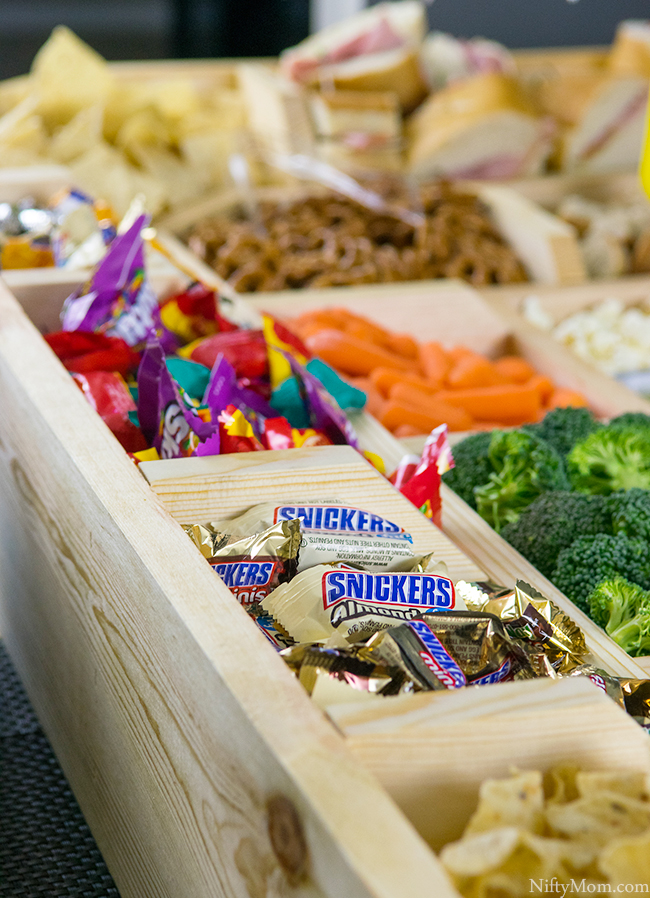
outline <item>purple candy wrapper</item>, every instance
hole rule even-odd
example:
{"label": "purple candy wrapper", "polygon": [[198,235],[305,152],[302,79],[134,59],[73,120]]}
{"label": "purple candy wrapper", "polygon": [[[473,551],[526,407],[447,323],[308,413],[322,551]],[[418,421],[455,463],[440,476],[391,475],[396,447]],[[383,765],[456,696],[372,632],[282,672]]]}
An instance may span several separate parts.
{"label": "purple candy wrapper", "polygon": [[161,327],[158,301],[145,276],[144,243],[141,232],[149,221],[149,216],[141,215],[127,232],[115,238],[87,284],[67,299],[62,312],[62,329],[68,331],[80,330],[97,332],[122,338],[129,346],[139,347]]}
{"label": "purple candy wrapper", "polygon": [[220,352],[211,371],[210,379],[204,395],[202,404],[207,406],[211,412],[212,420],[216,420],[218,416],[228,405],[232,404],[243,412],[251,424],[257,436],[260,437],[263,429],[263,423],[260,419],[277,417],[277,412],[257,393],[239,385],[234,367],[228,361]]}
{"label": "purple candy wrapper", "polygon": [[138,372],[138,415],[141,428],[148,442],[156,448],[163,459],[192,456],[217,455],[220,450],[219,424],[205,422],[183,402],[180,392],[165,363],[165,354],[158,340],[152,340],[147,343]]}
{"label": "purple candy wrapper", "polygon": [[288,353],[283,352],[290,364],[292,372],[298,383],[301,396],[306,406],[312,428],[324,432],[334,444],[347,444],[359,450],[358,439],[353,427],[345,414],[318,380]]}

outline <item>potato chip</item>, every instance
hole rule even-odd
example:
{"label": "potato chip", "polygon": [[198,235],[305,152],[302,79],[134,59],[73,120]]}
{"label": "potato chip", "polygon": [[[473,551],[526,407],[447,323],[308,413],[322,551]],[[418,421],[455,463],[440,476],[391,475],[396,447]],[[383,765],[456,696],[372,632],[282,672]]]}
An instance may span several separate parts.
{"label": "potato chip", "polygon": [[647,801],[650,796],[650,776],[642,771],[582,771],[577,773],[576,780],[577,788],[580,796],[585,797],[596,794],[601,791],[615,792],[640,801]]}
{"label": "potato chip", "polygon": [[484,781],[480,786],[478,807],[467,826],[466,834],[482,832],[502,826],[514,826],[533,832],[541,832],[544,824],[543,805],[542,774],[535,771],[514,774],[510,779]]}
{"label": "potato chip", "polygon": [[41,111],[50,127],[65,124],[77,113],[88,106],[105,103],[115,84],[115,80],[105,60],[65,26],[58,26],[36,55],[31,70],[31,78],[34,91],[39,97]]}
{"label": "potato chip", "polygon": [[120,129],[129,117],[148,107],[148,103],[139,84],[129,83],[118,83],[107,99],[104,109],[104,136],[107,141],[114,142]]}
{"label": "potato chip", "polygon": [[520,842],[520,831],[515,827],[501,827],[492,830],[467,836],[458,841],[445,846],[440,853],[440,858],[447,870],[456,876],[461,877],[478,876],[497,868],[510,856]]}
{"label": "potato chip", "polygon": [[180,146],[181,154],[188,165],[193,169],[204,171],[209,179],[209,185],[213,187],[223,186],[226,182],[228,158],[237,150],[237,136],[229,132],[213,132],[202,134],[195,134],[187,137],[181,141]]}
{"label": "potato chip", "polygon": [[132,177],[132,169],[119,151],[105,143],[98,143],[95,147],[76,159],[70,166],[75,182],[84,190],[97,199],[103,199],[108,203],[118,217],[122,217],[128,208],[132,199],[136,192]]}
{"label": "potato chip", "polygon": [[144,108],[128,116],[120,128],[115,139],[116,144],[137,157],[136,149],[140,146],[156,146],[167,148],[173,139],[169,127],[165,122],[158,111],[153,108]]}
{"label": "potato chip", "polygon": [[24,75],[12,78],[0,82],[0,117],[15,107],[29,96],[32,91],[32,86],[30,77]]}
{"label": "potato chip", "polygon": [[171,121],[178,121],[187,115],[191,116],[200,110],[201,102],[197,90],[190,79],[177,77],[151,82],[147,86],[148,102],[155,108],[164,119]]}
{"label": "potato chip", "polygon": [[172,207],[186,203],[199,197],[209,184],[209,172],[199,169],[191,168],[171,152],[163,149],[136,144],[131,146],[131,152],[140,163],[146,172],[165,185],[169,203]]}
{"label": "potato chip", "polygon": [[21,166],[33,164],[42,160],[47,150],[47,136],[42,119],[37,115],[29,115],[15,120],[6,128],[8,116],[3,117],[0,121],[0,166]]}
{"label": "potato chip", "polygon": [[450,872],[463,895],[471,896],[480,895],[506,895],[517,896],[530,895],[530,880],[569,883],[573,872],[564,865],[567,844],[560,840],[548,839],[514,827],[503,827],[493,831],[464,837],[459,841],[443,848],[440,858],[446,868]]}
{"label": "potato chip", "polygon": [[638,835],[650,827],[650,804],[626,796],[620,793],[603,790],[565,804],[549,804],[545,812],[547,821],[552,830],[557,834],[576,839],[587,839],[601,847],[614,838],[624,835]]}
{"label": "potato chip", "polygon": [[604,849],[599,860],[599,867],[608,878],[612,886],[639,885],[650,885],[650,830],[637,836],[618,839]]}
{"label": "potato chip", "polygon": [[66,164],[88,151],[102,141],[103,115],[103,107],[97,104],[81,110],[65,125],[55,133],[49,145],[49,155],[58,162]]}
{"label": "potato chip", "polygon": [[553,768],[549,773],[545,779],[545,793],[547,800],[553,803],[564,803],[578,798],[579,794],[576,779],[577,781],[578,767],[571,765],[564,765]]}

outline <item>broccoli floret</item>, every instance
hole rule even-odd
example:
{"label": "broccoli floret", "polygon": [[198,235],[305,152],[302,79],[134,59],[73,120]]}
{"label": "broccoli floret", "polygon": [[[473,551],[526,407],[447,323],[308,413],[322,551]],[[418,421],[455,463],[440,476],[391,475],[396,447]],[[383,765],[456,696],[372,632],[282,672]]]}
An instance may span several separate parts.
{"label": "broccoli floret", "polygon": [[626,428],[630,427],[637,429],[650,428],[650,416],[640,412],[628,412],[620,415],[610,420],[609,427]]}
{"label": "broccoli floret", "polygon": [[597,623],[626,651],[633,656],[650,654],[650,593],[635,583],[631,583],[623,577],[616,577],[598,584],[588,597],[589,612],[593,620]]}
{"label": "broccoli floret", "polygon": [[487,482],[493,469],[488,457],[488,452],[491,441],[491,432],[473,434],[453,447],[452,453],[456,466],[442,475],[442,481],[473,508],[476,509],[475,488]]}
{"label": "broccoli floret", "polygon": [[641,540],[632,539],[622,534],[612,535],[601,534],[594,536],[579,537],[570,546],[559,553],[556,566],[550,580],[582,610],[589,614],[587,599],[589,595],[599,583],[617,576],[623,576],[644,588],[650,588],[650,546]]}
{"label": "broccoli floret", "polygon": [[552,446],[532,434],[520,430],[504,431],[494,430],[492,434],[488,455],[493,470],[487,482],[475,489],[476,505],[478,513],[499,532],[505,524],[516,521],[522,511],[545,491],[568,489],[568,483],[562,459]]}
{"label": "broccoli floret", "polygon": [[612,510],[613,533],[622,533],[631,538],[638,538],[650,542],[650,491],[642,489],[635,488],[612,494],[609,498]]}
{"label": "broccoli floret", "polygon": [[613,426],[609,425],[591,434],[573,448],[567,458],[568,472],[574,489],[587,493],[607,495],[618,490],[626,490],[636,487],[650,490],[650,429]]}
{"label": "broccoli floret", "polygon": [[579,537],[612,532],[612,517],[609,501],[606,497],[589,495],[575,492],[555,491],[542,494],[522,512],[517,521],[506,525],[501,532],[502,536],[543,574],[550,578],[556,565],[558,554]]}
{"label": "broccoli floret", "polygon": [[575,444],[579,442],[603,426],[596,420],[591,412],[585,408],[568,407],[554,409],[547,413],[543,420],[539,424],[525,425],[522,429],[535,435],[549,443],[555,448],[562,458],[566,457]]}

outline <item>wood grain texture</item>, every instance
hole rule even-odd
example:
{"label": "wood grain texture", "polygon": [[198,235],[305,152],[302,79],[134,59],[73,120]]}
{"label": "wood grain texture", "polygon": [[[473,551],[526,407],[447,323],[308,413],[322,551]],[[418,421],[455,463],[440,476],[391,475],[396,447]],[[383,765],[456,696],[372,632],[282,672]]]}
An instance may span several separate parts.
{"label": "wood grain texture", "polygon": [[[479,690],[455,690],[389,699],[380,705],[335,705],[327,711],[346,736],[352,752],[369,767],[420,832],[435,849],[460,836],[476,805],[480,783],[487,777],[507,777],[514,768],[547,771],[560,764],[573,764],[585,769],[611,768],[650,771],[650,750],[645,733],[614,702],[588,680],[573,678],[565,680],[526,681],[483,687]],[[446,807],[445,816],[431,812],[433,805]]]}
{"label": "wood grain texture", "polygon": [[140,469],[170,514],[180,523],[200,523],[233,516],[258,503],[270,501],[286,502],[332,499],[379,514],[396,523],[412,535],[415,551],[425,554],[433,551],[437,558],[445,561],[453,579],[481,579],[481,569],[467,558],[443,533],[428,520],[383,477],[351,447],[334,446],[147,462],[141,464]]}
{"label": "wood grain texture", "polygon": [[532,282],[545,284],[575,284],[586,280],[586,272],[581,249],[577,241],[575,229],[519,192],[503,185],[485,185],[478,187],[479,196],[489,207],[493,218],[500,232],[522,261]]}
{"label": "wood grain texture", "polygon": [[[0,288],[0,414],[4,423],[0,439],[0,629],[36,709],[124,898],[294,895],[315,896],[418,896],[433,888],[436,895],[454,895],[436,860],[378,785],[350,756],[341,739],[307,698],[284,664],[165,510],[4,288]],[[309,851],[308,879],[291,888],[272,851],[267,830],[267,803],[274,794],[286,795],[299,811]],[[363,823],[375,820],[372,833]]]}

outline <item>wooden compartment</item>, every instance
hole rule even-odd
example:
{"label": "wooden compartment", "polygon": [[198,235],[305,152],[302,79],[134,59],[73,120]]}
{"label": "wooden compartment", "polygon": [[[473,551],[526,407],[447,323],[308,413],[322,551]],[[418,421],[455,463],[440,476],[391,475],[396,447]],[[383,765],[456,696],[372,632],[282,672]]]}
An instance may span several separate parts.
{"label": "wooden compartment", "polygon": [[[516,191],[504,185],[472,182],[467,186],[479,195],[490,209],[493,218],[504,238],[521,260],[531,281],[552,284],[570,284],[583,282],[585,275],[584,267],[573,228]],[[204,218],[213,215],[240,216],[244,210],[244,201],[239,190],[233,189],[206,198],[196,203],[162,218],[159,223],[161,228],[181,240],[185,240],[192,227]],[[254,188],[254,196],[260,201],[269,200],[274,201],[293,200],[319,191],[323,188],[296,185],[291,187]],[[232,287],[217,275],[224,291],[233,291]],[[245,295],[274,296],[272,292]],[[296,291],[302,295],[306,290]]]}
{"label": "wooden compartment", "polygon": [[[327,307],[343,306],[391,330],[410,334],[420,341],[437,340],[448,345],[461,343],[493,358],[505,353],[523,356],[539,373],[549,376],[557,385],[583,393],[597,416],[610,417],[625,411],[650,411],[650,403],[623,385],[600,373],[550,337],[524,322],[509,310],[509,299],[490,301],[495,294],[483,290],[483,300],[476,291],[461,282],[430,281],[420,283],[334,288],[317,291],[285,291],[259,297],[252,294],[245,302],[259,311],[267,311],[285,320],[309,310]],[[565,295],[587,296],[589,292],[586,286],[542,293],[533,285],[521,285],[508,296],[519,297],[533,293],[549,297]]]}
{"label": "wooden compartment", "polygon": [[[456,835],[463,814],[448,812],[456,776],[466,816],[482,769],[502,772],[521,761],[546,766],[576,757],[589,768],[611,764],[615,745],[621,765],[646,768],[644,734],[594,689],[578,700],[593,706],[592,725],[559,731],[552,752],[520,755],[518,737],[526,723],[513,715],[499,724],[501,741],[473,760],[464,782],[454,761],[455,734],[445,750],[416,765],[433,785],[422,804],[405,803],[402,783],[392,784],[372,758],[371,743],[346,741],[317,708],[164,507],[170,497],[155,494],[75,386],[9,292],[0,285],[0,412],[4,424],[0,438],[0,630],[123,897],[285,895],[402,898],[424,894],[455,896],[435,856],[389,795],[393,795],[423,833],[435,841]],[[185,498],[204,497],[231,511],[278,491],[280,482],[296,490],[345,488],[346,501],[378,502],[432,539],[468,577],[483,573],[510,580],[527,570],[509,568],[496,551],[487,566],[472,564],[427,522],[361,459],[345,447],[281,457],[282,474],[252,470],[273,465],[272,453],[213,459],[222,469],[216,493],[194,482]],[[637,666],[599,634],[587,636],[599,662],[614,673],[636,674]],[[462,521],[451,500],[446,511],[476,558],[475,543],[487,558],[495,540],[476,531],[473,518]],[[367,419],[359,420],[361,438],[383,448],[389,463],[401,454],[399,445]],[[538,709],[540,722],[557,720],[553,689]],[[528,684],[513,684],[512,701],[526,704]]]}

